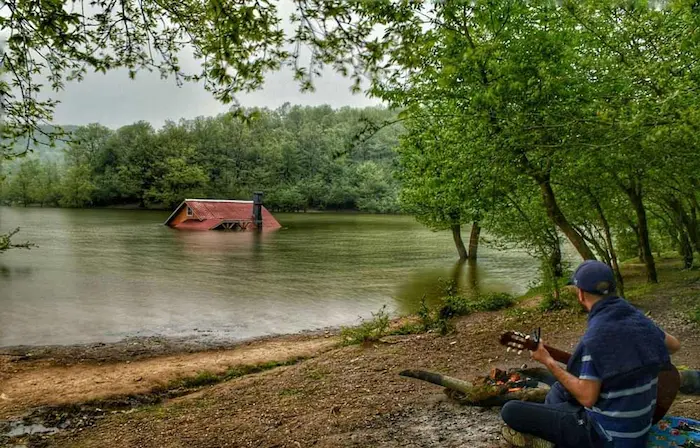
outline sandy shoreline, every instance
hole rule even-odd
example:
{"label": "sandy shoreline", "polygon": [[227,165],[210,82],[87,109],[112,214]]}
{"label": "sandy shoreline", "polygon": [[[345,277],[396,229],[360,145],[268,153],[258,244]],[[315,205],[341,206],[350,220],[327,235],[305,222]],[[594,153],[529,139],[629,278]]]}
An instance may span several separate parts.
{"label": "sandy shoreline", "polygon": [[336,327],[329,327],[315,330],[306,330],[289,334],[274,334],[245,339],[233,339],[221,337],[180,337],[158,336],[142,336],[128,337],[115,342],[104,342],[82,343],[63,345],[20,345],[0,347],[0,359],[19,361],[49,361],[55,365],[70,365],[78,363],[104,363],[132,361],[169,355],[222,350],[227,350],[268,341],[295,340],[304,340],[308,338],[325,337],[337,335],[340,329]]}

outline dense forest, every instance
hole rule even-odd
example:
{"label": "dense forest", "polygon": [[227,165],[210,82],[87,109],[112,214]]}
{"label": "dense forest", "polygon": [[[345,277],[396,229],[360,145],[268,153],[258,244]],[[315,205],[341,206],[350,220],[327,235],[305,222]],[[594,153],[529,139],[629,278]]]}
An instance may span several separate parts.
{"label": "dense forest", "polygon": [[387,127],[365,138],[361,137],[375,124],[391,120],[396,114],[383,108],[345,109],[335,110],[327,106],[305,107],[286,105],[276,110],[249,110],[247,119],[231,114],[166,123],[159,131],[147,122],[139,122],[113,130],[97,124],[70,129],[52,151],[39,145],[34,151],[6,166],[0,196],[2,202],[25,206],[32,205],[74,207],[133,205],[144,207],[171,207],[187,197],[249,199],[255,189],[264,191],[266,205],[274,210],[297,211],[312,209],[325,210],[356,210],[385,213],[397,211],[398,184],[393,174],[396,163],[395,151],[401,126]]}

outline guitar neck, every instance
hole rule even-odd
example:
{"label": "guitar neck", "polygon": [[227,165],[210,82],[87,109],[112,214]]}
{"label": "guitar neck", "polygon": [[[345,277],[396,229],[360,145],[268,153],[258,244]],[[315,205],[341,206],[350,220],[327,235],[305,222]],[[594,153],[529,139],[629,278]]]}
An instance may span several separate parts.
{"label": "guitar neck", "polygon": [[547,345],[544,345],[545,348],[556,361],[565,364],[567,364],[572,355],[569,353],[555,348]]}

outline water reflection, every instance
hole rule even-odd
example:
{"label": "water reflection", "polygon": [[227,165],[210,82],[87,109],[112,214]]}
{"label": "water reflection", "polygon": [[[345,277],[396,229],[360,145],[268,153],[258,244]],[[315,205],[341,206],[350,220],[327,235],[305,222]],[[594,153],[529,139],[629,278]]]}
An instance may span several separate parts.
{"label": "water reflection", "polygon": [[4,264],[0,264],[0,276],[8,278],[18,278],[31,276],[33,272],[32,268],[28,266],[20,267],[14,267]]}
{"label": "water reflection", "polygon": [[438,304],[442,298],[450,294],[457,294],[465,296],[476,296],[488,290],[503,290],[495,284],[493,288],[482,290],[480,276],[483,270],[475,261],[458,261],[450,268],[426,270],[417,272],[400,284],[396,298],[400,304],[399,310],[403,313],[411,313],[417,311],[423,299],[430,306]]}

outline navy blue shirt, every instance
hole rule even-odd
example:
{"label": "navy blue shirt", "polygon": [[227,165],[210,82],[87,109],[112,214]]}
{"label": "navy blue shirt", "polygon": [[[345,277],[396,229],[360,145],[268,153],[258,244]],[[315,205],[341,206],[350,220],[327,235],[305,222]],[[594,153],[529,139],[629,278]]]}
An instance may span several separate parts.
{"label": "navy blue shirt", "polygon": [[634,448],[645,448],[647,438],[656,404],[658,372],[671,361],[664,343],[665,333],[642,313],[620,297],[608,297],[594,304],[589,314],[587,330],[567,366],[568,371],[579,378],[601,382],[601,388],[598,401],[585,411],[602,437],[612,442],[615,447]]}
{"label": "navy blue shirt", "polygon": [[[656,401],[658,376],[654,373],[646,372],[628,378],[623,388],[603,388],[597,402],[590,408],[586,408],[587,415],[595,424],[599,433],[608,440],[613,441],[615,447],[633,448],[646,447],[647,435],[650,429]],[[581,368],[578,378],[602,382],[602,376],[597,370],[592,356],[584,344],[581,353]]]}

